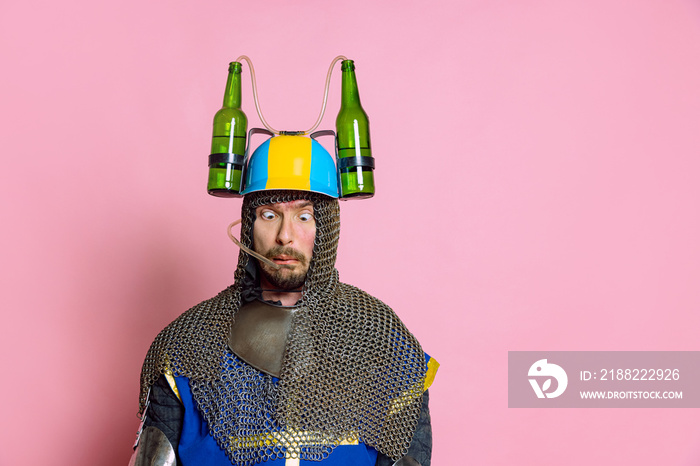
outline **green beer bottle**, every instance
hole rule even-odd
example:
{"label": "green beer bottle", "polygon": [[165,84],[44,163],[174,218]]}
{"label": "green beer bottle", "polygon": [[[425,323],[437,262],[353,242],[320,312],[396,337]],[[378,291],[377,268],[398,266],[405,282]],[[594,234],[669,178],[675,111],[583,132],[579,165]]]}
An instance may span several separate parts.
{"label": "green beer bottle", "polygon": [[373,175],[374,163],[371,153],[368,116],[361,106],[356,77],[354,64],[353,60],[344,60],[341,65],[342,77],[342,83],[341,106],[336,120],[337,146],[339,158],[340,184],[341,198],[368,198],[374,196],[374,179]]}
{"label": "green beer bottle", "polygon": [[242,91],[242,83],[241,78],[242,66],[240,62],[230,62],[224,98],[223,107],[214,115],[211,152],[209,159],[208,193],[215,196],[224,197],[237,197],[241,188],[241,178],[246,145],[247,117],[241,109]]}

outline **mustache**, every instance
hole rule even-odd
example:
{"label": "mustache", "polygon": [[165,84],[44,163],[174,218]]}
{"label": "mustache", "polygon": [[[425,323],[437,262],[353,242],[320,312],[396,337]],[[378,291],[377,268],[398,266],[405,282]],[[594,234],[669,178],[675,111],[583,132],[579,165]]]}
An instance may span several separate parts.
{"label": "mustache", "polygon": [[280,246],[276,246],[269,250],[263,255],[270,260],[277,256],[283,255],[291,257],[305,264],[307,261],[305,256],[297,250],[287,247]]}

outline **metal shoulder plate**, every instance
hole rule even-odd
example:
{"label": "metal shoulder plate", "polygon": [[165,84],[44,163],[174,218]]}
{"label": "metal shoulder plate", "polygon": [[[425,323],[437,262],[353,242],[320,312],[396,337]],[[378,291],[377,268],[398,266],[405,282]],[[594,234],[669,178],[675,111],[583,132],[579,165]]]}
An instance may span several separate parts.
{"label": "metal shoulder plate", "polygon": [[280,376],[282,362],[294,312],[297,308],[291,307],[278,306],[256,300],[242,306],[237,313],[229,334],[228,343],[231,350],[241,359],[257,369],[276,377]]}
{"label": "metal shoulder plate", "polygon": [[159,429],[153,426],[149,426],[144,428],[140,435],[138,443],[129,463],[129,466],[176,466],[176,458],[175,451],[164,433]]}

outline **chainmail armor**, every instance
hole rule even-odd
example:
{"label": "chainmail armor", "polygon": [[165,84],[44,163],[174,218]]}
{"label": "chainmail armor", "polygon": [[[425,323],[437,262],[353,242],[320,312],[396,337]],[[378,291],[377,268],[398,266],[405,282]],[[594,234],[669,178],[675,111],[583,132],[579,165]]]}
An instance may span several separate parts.
{"label": "chainmail armor", "polygon": [[240,361],[228,349],[227,338],[231,324],[242,301],[242,288],[249,256],[241,250],[233,286],[182,314],[157,336],[146,357],[141,374],[140,414],[144,411],[148,388],[164,373],[187,377],[197,406],[212,435],[234,464],[247,466],[270,459],[288,457],[322,461],[343,440],[359,440],[396,460],[406,454],[419,418],[426,369],[424,355],[419,343],[388,306],[358,288],[339,282],[335,264],[340,227],[338,201],[313,193],[297,191],[263,191],[246,195],[242,206],[241,242],[251,248],[256,206],[305,199],[313,201],[316,232],[313,254],[298,310],[293,320],[279,382]]}

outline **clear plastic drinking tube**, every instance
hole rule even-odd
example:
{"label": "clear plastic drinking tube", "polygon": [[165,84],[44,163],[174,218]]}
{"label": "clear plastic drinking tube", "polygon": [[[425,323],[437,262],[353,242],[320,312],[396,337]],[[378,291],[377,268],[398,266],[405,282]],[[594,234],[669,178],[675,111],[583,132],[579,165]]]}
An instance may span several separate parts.
{"label": "clear plastic drinking tube", "polygon": [[235,237],[231,231],[232,228],[242,222],[240,218],[230,224],[227,228],[227,233],[230,239],[241,249],[250,255],[263,262],[276,270],[285,267],[291,267],[285,264],[278,264],[270,260],[264,256],[252,250],[244,245]]}
{"label": "clear plastic drinking tube", "polygon": [[[276,135],[280,135],[280,131],[273,128],[268,124],[264,117],[260,107],[257,91],[257,87],[254,68],[251,60],[246,56],[244,55],[237,58],[236,62],[246,61],[251,75],[253,95],[256,110],[261,122],[265,128]],[[305,131],[298,133],[304,135],[312,133],[320,124],[324,116],[327,103],[327,100],[333,68],[337,62],[342,60],[344,61],[348,59],[343,56],[338,56],[333,59],[328,70],[326,80],[322,106],[317,120],[311,128]]]}

